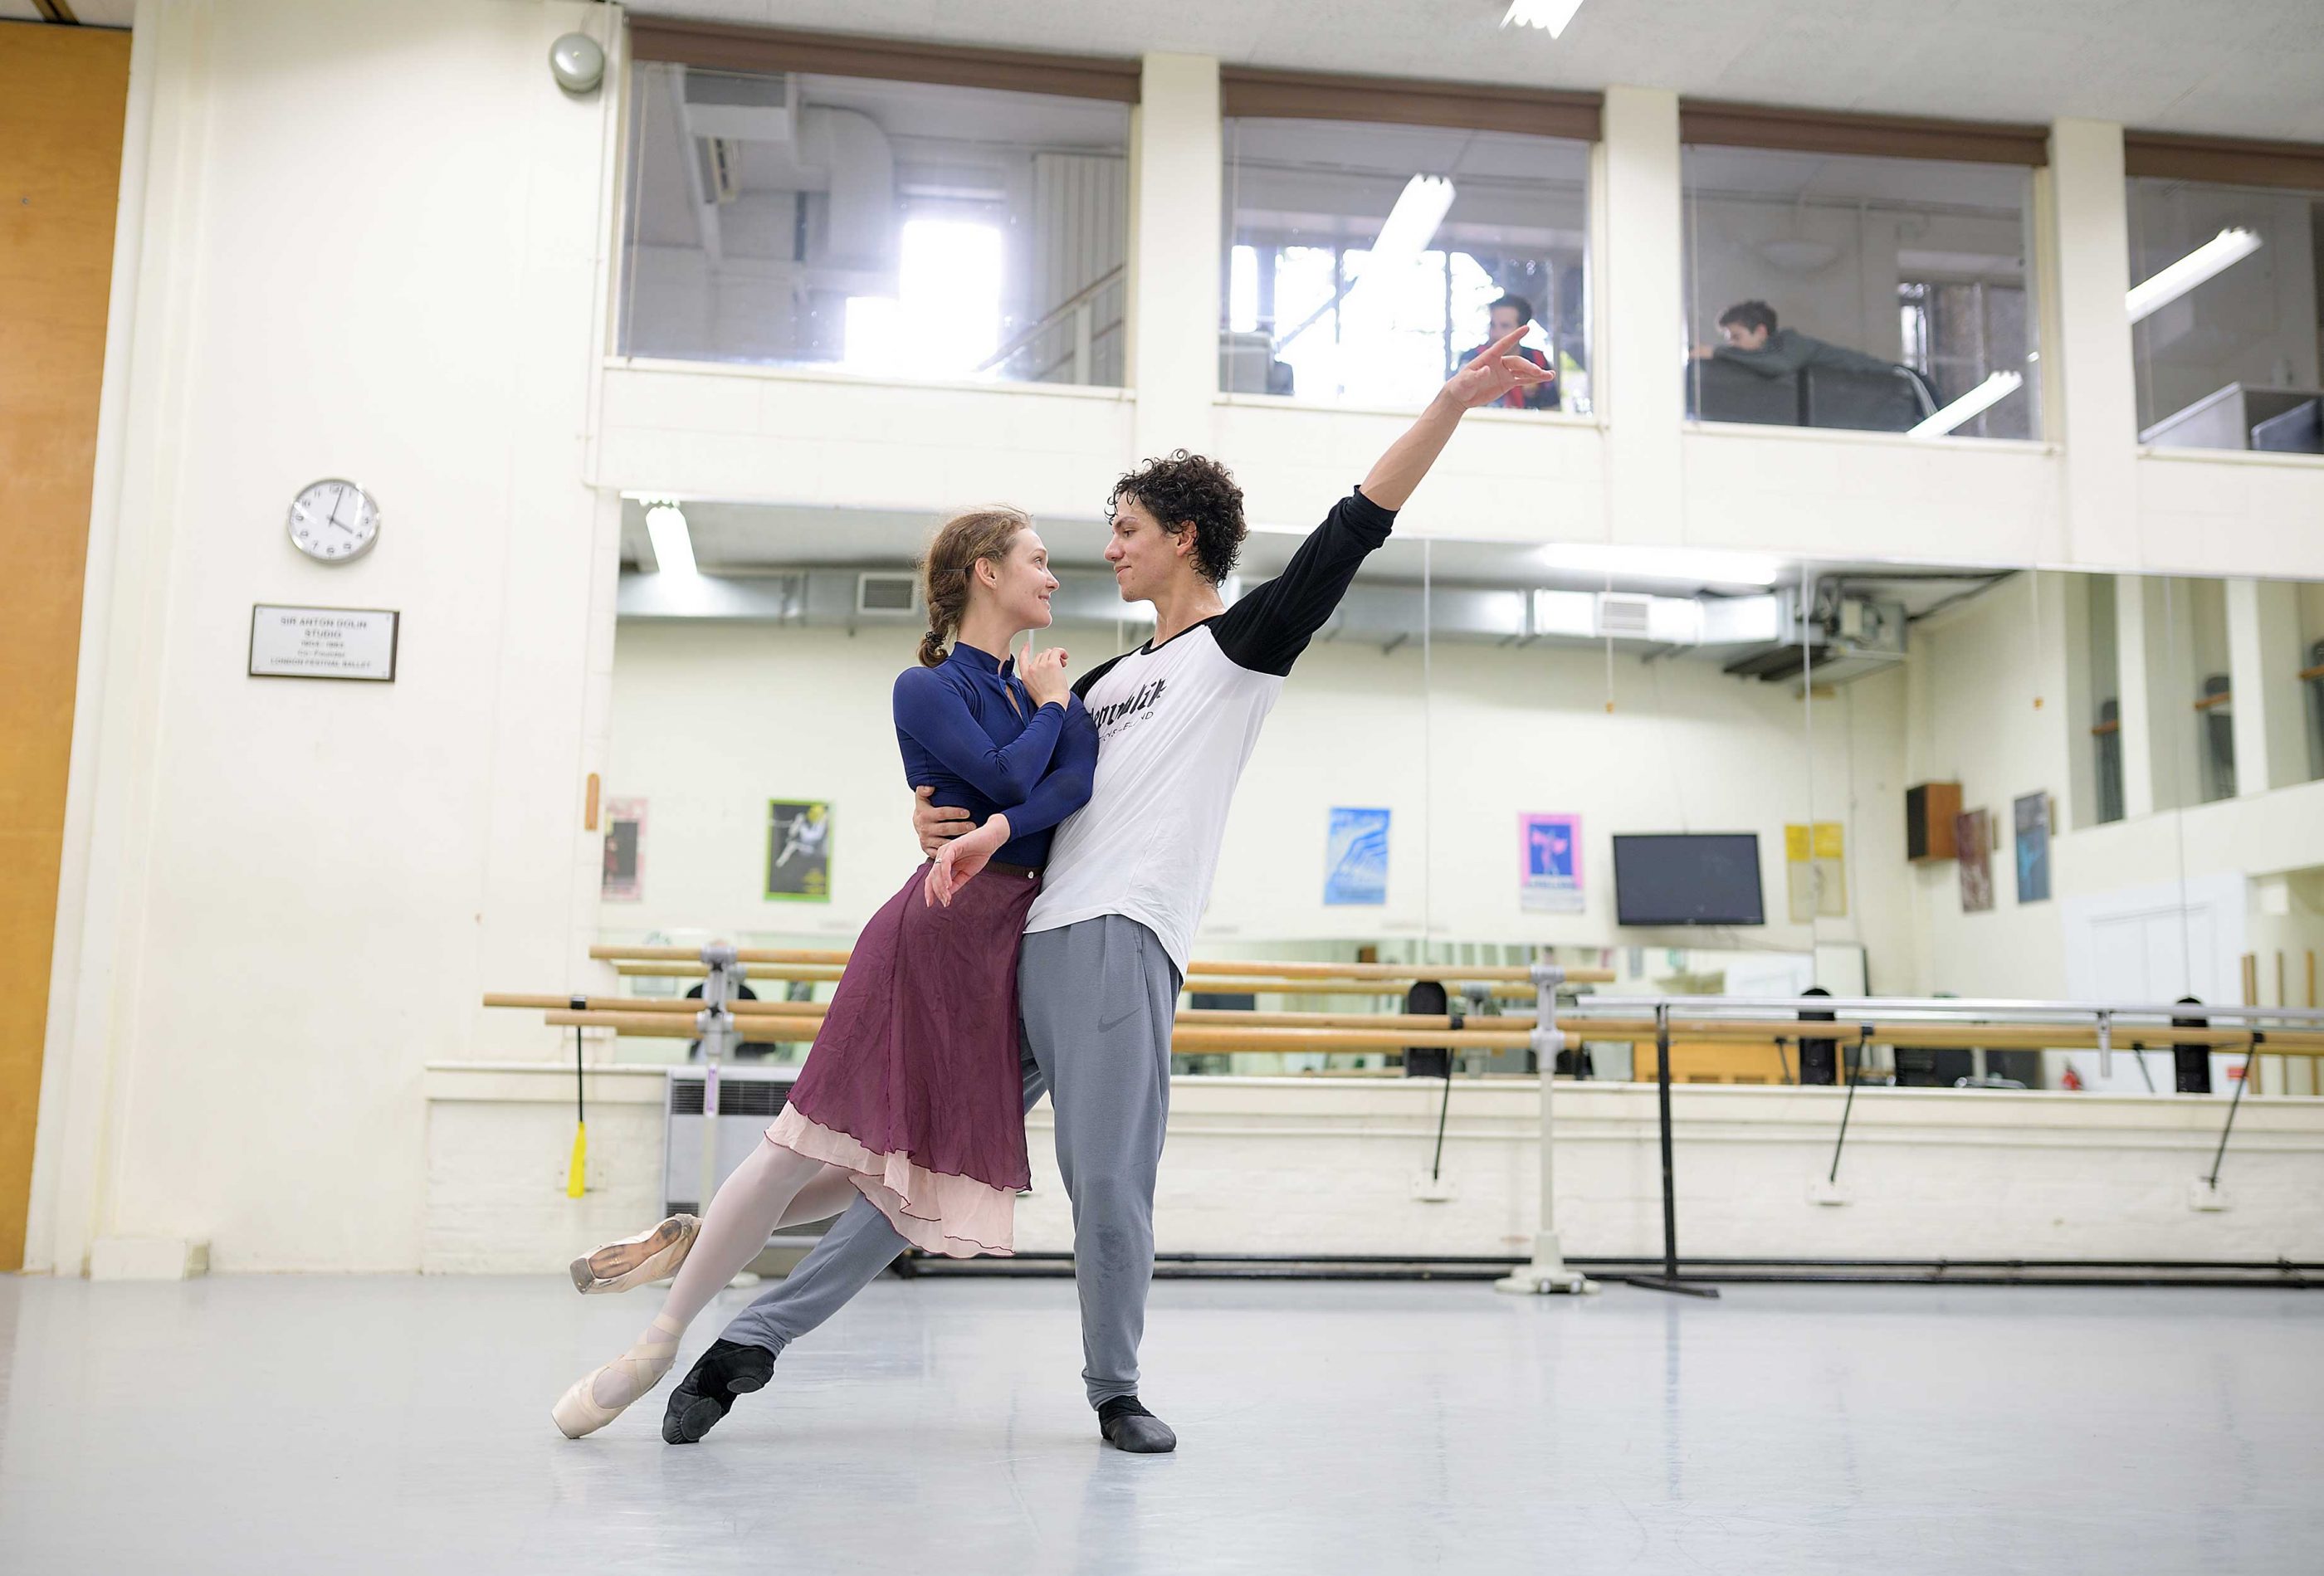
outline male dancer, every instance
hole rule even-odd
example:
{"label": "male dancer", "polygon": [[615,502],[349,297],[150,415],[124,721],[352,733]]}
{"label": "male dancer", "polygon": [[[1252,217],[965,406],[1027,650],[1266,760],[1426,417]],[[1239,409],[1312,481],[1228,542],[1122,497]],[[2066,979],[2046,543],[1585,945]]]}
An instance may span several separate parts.
{"label": "male dancer", "polygon": [[[1171,1030],[1190,946],[1210,890],[1234,787],[1293,663],[1336,608],[1363,559],[1377,548],[1467,410],[1549,381],[1544,369],[1514,355],[1523,329],[1499,337],[1454,376],[1295,554],[1285,572],[1226,609],[1218,592],[1246,536],[1240,489],[1215,462],[1181,451],[1124,476],[1111,500],[1113,532],[1105,552],[1124,602],[1151,602],[1157,625],[1149,643],[1096,668],[1075,686],[1101,731],[1093,798],[1059,827],[1021,948],[1019,979],[1025,1109],[1051,1095],[1059,1167],[1073,1206],[1088,1396],[1107,1443],[1139,1454],[1173,1451],[1176,1434],[1139,1403],[1137,1358],[1153,1262],[1151,1214],[1169,1092]],[[733,1396],[762,1388],[787,1344],[816,1327],[886,1267],[907,1246],[876,1207],[860,1197],[792,1273],[734,1319],[670,1396],[662,1432],[670,1443],[697,1442],[731,1407]],[[969,829],[967,813],[921,804],[914,822],[928,852]]]}

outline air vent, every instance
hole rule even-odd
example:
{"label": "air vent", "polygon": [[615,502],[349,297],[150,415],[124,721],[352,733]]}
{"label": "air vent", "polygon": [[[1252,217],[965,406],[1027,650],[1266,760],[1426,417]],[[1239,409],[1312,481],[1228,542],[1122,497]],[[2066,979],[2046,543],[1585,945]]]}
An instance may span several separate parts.
{"label": "air vent", "polygon": [[918,601],[917,576],[907,573],[866,572],[858,576],[856,610],[859,614],[909,615],[916,611]]}
{"label": "air vent", "polygon": [[1597,634],[1602,638],[1646,640],[1649,637],[1654,598],[1648,596],[1603,592],[1597,599]]}
{"label": "air vent", "polygon": [[718,205],[732,204],[741,193],[741,179],[739,165],[741,145],[739,142],[720,137],[701,137],[696,141],[701,158],[704,195]]}
{"label": "air vent", "polygon": [[[720,1116],[778,1116],[785,1107],[788,1084],[770,1080],[721,1078],[719,1089]],[[670,1113],[675,1116],[701,1116],[704,1082],[698,1077],[673,1079],[669,1092]]]}
{"label": "air vent", "polygon": [[684,74],[681,102],[686,131],[693,136],[738,142],[787,143],[796,142],[798,107],[790,77],[784,75],[745,75],[688,69]]}

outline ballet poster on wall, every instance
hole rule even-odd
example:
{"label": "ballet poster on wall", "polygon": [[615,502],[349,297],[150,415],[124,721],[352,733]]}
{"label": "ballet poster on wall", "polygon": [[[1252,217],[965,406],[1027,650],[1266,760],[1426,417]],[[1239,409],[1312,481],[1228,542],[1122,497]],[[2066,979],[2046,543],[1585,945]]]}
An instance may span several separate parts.
{"label": "ballet poster on wall", "polygon": [[1991,865],[1991,828],[1989,813],[1983,808],[1959,815],[1955,824],[1961,909],[1965,913],[1989,911],[1995,906]]}
{"label": "ballet poster on wall", "polygon": [[1526,912],[1578,913],[1584,910],[1579,815],[1519,814],[1520,851],[1520,908]]}
{"label": "ballet poster on wall", "polygon": [[830,837],[832,812],[826,801],[770,801],[766,888],[765,896],[769,900],[828,901],[830,898]]}
{"label": "ballet poster on wall", "polygon": [[1384,808],[1334,807],[1330,810],[1324,898],[1325,906],[1375,906],[1386,904],[1390,810]]}
{"label": "ballet poster on wall", "polygon": [[1844,827],[1842,823],[1819,821],[1813,825],[1812,836],[1806,824],[1786,824],[1785,831],[1788,916],[1794,924],[1809,924],[1820,917],[1845,917],[1848,912]]}
{"label": "ballet poster on wall", "polygon": [[641,900],[642,834],[646,818],[646,801],[641,797],[607,799],[601,898],[607,901],[634,902]]}
{"label": "ballet poster on wall", "polygon": [[2045,900],[2050,897],[2050,834],[2051,818],[2048,795],[2039,792],[2014,799],[2015,840],[2017,901],[2024,904]]}

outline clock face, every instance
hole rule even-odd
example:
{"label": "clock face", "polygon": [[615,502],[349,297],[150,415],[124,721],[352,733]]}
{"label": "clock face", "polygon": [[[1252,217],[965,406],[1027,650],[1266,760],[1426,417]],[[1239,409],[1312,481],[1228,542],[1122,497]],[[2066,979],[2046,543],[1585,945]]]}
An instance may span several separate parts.
{"label": "clock face", "polygon": [[289,513],[288,530],[293,545],[311,558],[325,563],[340,563],[363,555],[376,542],[380,526],[380,513],[374,501],[356,484],[340,479],[326,479],[310,484],[298,494]]}

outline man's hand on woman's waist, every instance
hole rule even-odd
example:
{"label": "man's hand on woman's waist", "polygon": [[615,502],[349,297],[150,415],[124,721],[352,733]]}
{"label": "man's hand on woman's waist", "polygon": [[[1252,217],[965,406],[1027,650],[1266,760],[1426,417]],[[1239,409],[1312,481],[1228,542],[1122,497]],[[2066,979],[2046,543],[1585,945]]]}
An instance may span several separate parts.
{"label": "man's hand on woman's waist", "polygon": [[933,803],[935,788],[924,786],[916,790],[913,826],[924,855],[933,858],[945,843],[973,830],[971,814],[964,808],[937,806]]}

